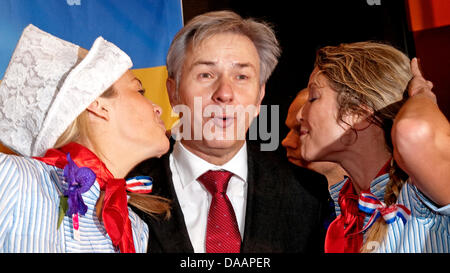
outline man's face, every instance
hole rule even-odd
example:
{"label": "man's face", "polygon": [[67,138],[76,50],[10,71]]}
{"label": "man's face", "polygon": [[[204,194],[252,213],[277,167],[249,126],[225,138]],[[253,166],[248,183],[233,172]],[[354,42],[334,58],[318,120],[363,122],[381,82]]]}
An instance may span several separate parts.
{"label": "man's face", "polygon": [[288,160],[292,163],[298,166],[306,167],[307,163],[303,159],[301,155],[300,134],[300,124],[296,118],[297,113],[306,102],[308,97],[308,92],[306,88],[301,90],[289,107],[288,114],[285,123],[290,130],[286,136],[281,143],[286,150]]}
{"label": "man's face", "polygon": [[[219,156],[224,153],[237,152],[245,141],[245,135],[254,117],[258,114],[265,87],[260,85],[260,62],[258,53],[252,41],[245,36],[232,33],[224,33],[214,35],[200,43],[194,48],[190,47],[187,51],[180,79],[178,93],[173,79],[168,80],[168,90],[172,106],[185,105],[191,110],[191,128],[183,128],[183,130],[191,130],[192,140],[182,139],[182,143],[192,150],[205,154],[214,154]],[[240,107],[245,108],[252,105],[256,111],[247,114],[243,117],[239,117],[233,110]],[[201,129],[201,139],[194,139],[194,135],[200,135],[194,131],[196,127]]]}

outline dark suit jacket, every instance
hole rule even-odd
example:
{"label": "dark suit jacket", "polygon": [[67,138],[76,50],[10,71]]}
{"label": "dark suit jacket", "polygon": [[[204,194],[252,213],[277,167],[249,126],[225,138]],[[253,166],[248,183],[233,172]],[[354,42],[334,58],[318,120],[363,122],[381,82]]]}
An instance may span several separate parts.
{"label": "dark suit jacket", "polygon": [[[325,223],[330,220],[331,209],[329,205],[329,194],[325,177],[307,169],[297,167],[289,162],[283,157],[278,157],[274,152],[260,152],[259,146],[247,141],[248,161],[248,189],[244,236],[241,248],[242,253],[318,252],[323,252],[324,240],[326,230]],[[133,208],[143,220],[147,222],[149,227],[149,243],[148,252],[157,253],[192,253],[193,250],[185,224],[183,213],[180,207],[173,185],[168,153],[159,159],[150,159],[143,162],[133,169],[128,176],[148,175],[153,178],[153,194],[160,195],[172,200],[172,214],[169,220],[156,219],[135,208]]]}

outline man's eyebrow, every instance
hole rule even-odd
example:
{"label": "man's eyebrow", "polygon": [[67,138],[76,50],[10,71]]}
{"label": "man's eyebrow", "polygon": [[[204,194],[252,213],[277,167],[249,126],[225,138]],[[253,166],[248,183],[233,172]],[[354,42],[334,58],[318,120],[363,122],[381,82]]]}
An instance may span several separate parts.
{"label": "man's eyebrow", "polygon": [[217,62],[209,61],[200,60],[195,62],[192,65],[193,67],[199,65],[201,65],[214,66],[216,63]]}
{"label": "man's eyebrow", "polygon": [[253,64],[251,63],[234,63],[233,65],[234,67],[243,68],[252,67],[250,68],[255,68]]}
{"label": "man's eyebrow", "polygon": [[[192,65],[192,67],[200,65],[213,66],[215,66],[217,62],[211,61],[200,60],[195,62]],[[243,68],[250,67],[254,69],[255,69],[254,65],[253,64],[248,62],[249,63],[243,63],[235,62],[237,63],[233,63],[232,66],[238,68]]]}

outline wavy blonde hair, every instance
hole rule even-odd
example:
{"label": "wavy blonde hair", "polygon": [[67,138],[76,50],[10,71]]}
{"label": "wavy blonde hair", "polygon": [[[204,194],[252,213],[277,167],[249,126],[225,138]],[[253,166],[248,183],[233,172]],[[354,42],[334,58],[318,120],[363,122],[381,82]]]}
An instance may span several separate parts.
{"label": "wavy blonde hair", "polygon": [[[130,198],[128,199],[128,203],[147,213],[153,217],[161,216],[167,220],[170,216],[170,200],[159,196],[153,195],[134,193],[127,193]],[[88,129],[87,120],[87,111],[84,111],[73,121],[58,139],[53,148],[59,148],[71,142],[78,140],[82,136],[86,136],[89,138],[90,134]],[[112,85],[111,87],[100,96],[106,98],[111,98],[117,95],[116,91]],[[101,153],[100,149],[96,149],[96,153]],[[95,144],[93,144],[95,149]]]}
{"label": "wavy blonde hair", "polygon": [[[328,80],[332,88],[337,92],[338,112],[338,120],[343,121],[342,117],[348,114],[369,115],[371,122],[383,128],[385,136],[386,145],[389,151],[393,152],[392,140],[390,135],[394,118],[403,104],[407,94],[406,90],[408,83],[412,77],[409,58],[402,52],[389,45],[376,42],[357,42],[335,46],[326,46],[317,51],[315,65]],[[390,179],[386,186],[384,201],[387,205],[394,204],[397,200],[400,191],[408,176],[398,166],[392,159],[389,173]],[[373,242],[381,242],[387,231],[387,225],[381,217],[368,231],[361,252],[372,252]],[[357,135],[357,131],[353,130]]]}

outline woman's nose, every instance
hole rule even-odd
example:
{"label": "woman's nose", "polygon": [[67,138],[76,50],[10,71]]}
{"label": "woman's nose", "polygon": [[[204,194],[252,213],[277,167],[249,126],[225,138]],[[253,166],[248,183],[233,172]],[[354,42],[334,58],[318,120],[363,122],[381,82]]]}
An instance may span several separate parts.
{"label": "woman's nose", "polygon": [[159,105],[155,104],[153,104],[154,108],[154,112],[160,117],[162,114],[162,109]]}

